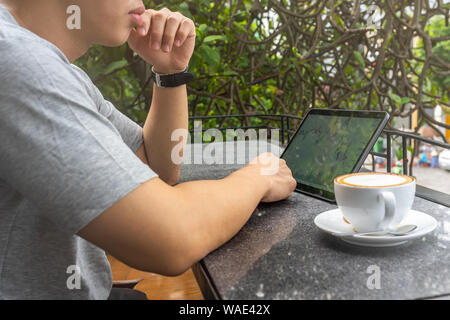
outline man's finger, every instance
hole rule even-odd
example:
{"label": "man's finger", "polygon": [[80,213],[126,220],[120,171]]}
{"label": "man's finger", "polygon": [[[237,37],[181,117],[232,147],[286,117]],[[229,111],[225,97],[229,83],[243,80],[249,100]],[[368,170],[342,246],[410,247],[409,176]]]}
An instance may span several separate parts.
{"label": "man's finger", "polygon": [[184,44],[185,40],[190,36],[195,36],[195,26],[192,20],[185,18],[182,22],[176,35],[174,43],[175,46],[180,47]]}
{"label": "man's finger", "polygon": [[173,44],[177,31],[179,28],[182,17],[180,13],[180,15],[174,14],[170,14],[167,18],[161,47],[164,52],[169,52],[172,50]]}
{"label": "man's finger", "polygon": [[142,24],[138,26],[137,27],[136,29],[139,35],[142,37],[146,36],[150,27],[151,21],[151,13],[148,11],[146,11],[146,12],[142,14]]}
{"label": "man's finger", "polygon": [[150,45],[153,50],[159,50],[161,46],[162,39],[164,32],[166,20],[166,17],[164,13],[160,11],[153,11],[152,14],[150,29],[149,34],[150,32]]}

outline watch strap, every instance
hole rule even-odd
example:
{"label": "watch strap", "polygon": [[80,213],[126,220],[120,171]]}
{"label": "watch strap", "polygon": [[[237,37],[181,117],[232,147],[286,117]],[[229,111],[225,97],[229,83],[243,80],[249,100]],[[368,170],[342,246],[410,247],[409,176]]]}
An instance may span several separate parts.
{"label": "watch strap", "polygon": [[179,73],[171,74],[160,74],[155,72],[154,67],[152,67],[152,77],[158,87],[177,87],[188,83],[194,79],[194,78],[193,74],[188,72],[188,66],[185,71]]}

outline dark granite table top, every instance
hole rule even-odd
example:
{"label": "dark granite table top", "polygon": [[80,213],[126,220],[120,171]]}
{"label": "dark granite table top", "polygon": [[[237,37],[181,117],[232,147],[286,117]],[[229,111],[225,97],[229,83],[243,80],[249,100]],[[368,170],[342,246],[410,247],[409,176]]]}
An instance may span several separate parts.
{"label": "dark granite table top", "polygon": [[[320,231],[314,224],[313,219],[317,214],[337,207],[333,204],[296,192],[287,199],[274,203],[261,203],[239,233],[221,247],[212,252],[193,268],[198,281],[206,298],[233,299],[411,299],[450,296],[450,208],[416,197],[413,208],[431,215],[438,220],[438,227],[430,234],[397,247],[379,248],[362,247],[346,243]],[[181,172],[181,181],[205,179],[220,179],[241,167],[254,156],[255,147],[247,145],[245,163],[230,164],[183,164]],[[379,288],[369,289],[367,284],[373,267],[379,268],[380,276]],[[203,160],[209,157],[200,147],[191,148],[187,147],[185,157],[194,153],[203,155]],[[281,149],[269,145],[269,151],[279,155]]]}

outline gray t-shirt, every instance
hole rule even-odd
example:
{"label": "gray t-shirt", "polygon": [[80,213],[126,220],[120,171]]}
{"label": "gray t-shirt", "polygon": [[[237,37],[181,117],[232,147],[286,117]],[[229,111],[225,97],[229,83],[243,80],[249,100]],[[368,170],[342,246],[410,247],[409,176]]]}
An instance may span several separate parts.
{"label": "gray t-shirt", "polygon": [[71,64],[57,47],[20,26],[4,7],[0,6],[0,279],[0,299],[107,299],[112,285],[111,270],[104,251],[76,235],[78,231],[116,202],[146,181],[158,176],[133,153],[143,144],[142,128],[123,115],[110,103],[106,101],[96,87],[82,70]]}

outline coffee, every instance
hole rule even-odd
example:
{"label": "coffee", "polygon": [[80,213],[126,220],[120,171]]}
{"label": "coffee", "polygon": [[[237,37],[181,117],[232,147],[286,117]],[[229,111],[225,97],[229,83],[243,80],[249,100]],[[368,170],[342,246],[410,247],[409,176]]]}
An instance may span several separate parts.
{"label": "coffee", "polygon": [[409,176],[402,175],[389,173],[353,173],[338,177],[334,180],[338,183],[356,187],[386,187],[397,186],[413,182],[414,178]]}
{"label": "coffee", "polygon": [[340,176],[334,179],[334,189],[337,203],[345,219],[359,232],[366,232],[389,229],[394,227],[400,223],[408,213],[411,208],[415,194],[415,178],[404,175],[389,173],[363,173],[353,173]]}

